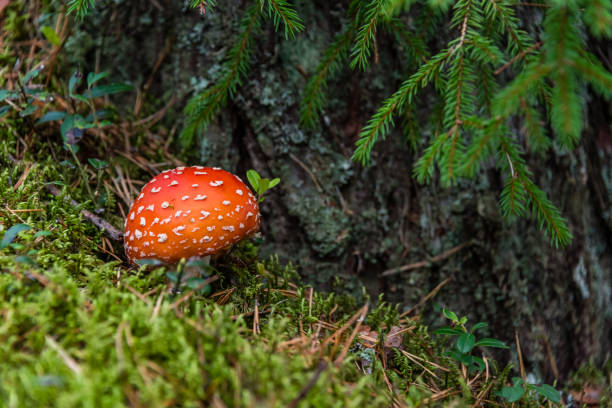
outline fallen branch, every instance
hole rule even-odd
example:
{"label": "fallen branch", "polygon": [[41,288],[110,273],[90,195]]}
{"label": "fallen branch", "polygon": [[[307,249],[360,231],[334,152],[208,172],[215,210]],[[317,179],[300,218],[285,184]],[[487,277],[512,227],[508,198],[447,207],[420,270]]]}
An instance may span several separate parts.
{"label": "fallen branch", "polygon": [[464,248],[469,246],[473,244],[473,241],[467,241],[440,254],[426,260],[417,262],[386,270],[387,271],[382,272],[381,276],[388,276],[414,269],[420,269],[418,268],[426,267],[436,262],[440,261],[449,257]]}
{"label": "fallen branch", "polygon": [[[84,218],[99,228],[110,238],[116,241],[122,241],[122,232],[107,221],[100,217],[87,210],[83,209],[82,208],[81,213]],[[52,194],[57,197],[61,194],[60,190],[52,184],[47,184],[46,187],[48,191]],[[75,207],[80,205],[79,203],[72,199],[70,199],[70,204]]]}

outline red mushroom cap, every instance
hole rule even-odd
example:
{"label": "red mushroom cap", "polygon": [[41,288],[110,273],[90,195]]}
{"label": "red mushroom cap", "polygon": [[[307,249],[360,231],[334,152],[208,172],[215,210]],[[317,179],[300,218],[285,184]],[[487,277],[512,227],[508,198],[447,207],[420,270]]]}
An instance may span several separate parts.
{"label": "red mushroom cap", "polygon": [[236,176],[220,168],[196,167],[180,167],[162,172],[145,185],[131,207],[125,223],[124,244],[125,251],[130,262],[147,258],[158,259],[170,263],[176,263],[182,258],[200,257],[217,253],[258,230],[260,223],[260,218],[257,200],[249,188]]}

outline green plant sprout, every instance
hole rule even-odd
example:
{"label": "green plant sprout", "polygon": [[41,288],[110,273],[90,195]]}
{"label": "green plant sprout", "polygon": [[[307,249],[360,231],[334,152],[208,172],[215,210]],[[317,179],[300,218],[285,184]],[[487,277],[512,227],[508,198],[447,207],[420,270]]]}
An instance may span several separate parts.
{"label": "green plant sprout", "polygon": [[440,335],[456,336],[455,349],[449,351],[445,354],[465,366],[470,374],[477,371],[483,371],[485,368],[485,363],[482,358],[474,356],[471,353],[476,346],[507,349],[510,348],[498,339],[490,338],[483,338],[478,340],[474,333],[489,326],[486,322],[481,322],[477,323],[468,331],[466,324],[468,320],[465,316],[460,318],[453,312],[443,308],[443,313],[445,317],[452,321],[453,327],[443,327],[436,330],[432,333]]}
{"label": "green plant sprout", "polygon": [[[488,338],[476,339],[475,332],[489,326],[486,322],[477,322],[469,331],[466,325],[468,320],[465,316],[460,318],[452,311],[443,308],[443,315],[450,320],[454,325],[443,327],[433,331],[434,334],[451,336],[457,336],[455,346],[456,350],[451,350],[445,353],[445,354],[463,365],[468,369],[468,373],[481,372],[485,369],[485,364],[482,358],[471,355],[472,350],[477,346],[507,349],[510,348],[500,340],[492,338]],[[502,388],[498,395],[508,400],[508,402],[513,403],[519,400],[524,396],[526,391],[536,393],[540,396],[546,398],[555,403],[560,403],[561,399],[560,393],[553,386],[545,384],[540,386],[526,383],[524,380],[518,377],[513,377],[513,381],[514,385]]]}
{"label": "green plant sprout", "polygon": [[513,377],[513,381],[514,385],[505,387],[499,392],[497,394],[512,403],[519,401],[526,393],[534,392],[540,396],[549,400],[557,404],[561,402],[561,396],[560,392],[550,385],[546,384],[538,385],[526,383],[521,377]]}
{"label": "green plant sprout", "polygon": [[[60,130],[64,147],[71,155],[79,171],[89,196],[95,197],[87,181],[88,177],[86,169],[80,162],[76,154],[78,150],[78,144],[82,137],[85,129],[96,128],[100,129],[113,123],[104,119],[109,113],[105,110],[96,110],[94,99],[112,94],[132,90],[133,86],[123,83],[113,83],[94,86],[101,80],[108,76],[109,72],[89,73],[86,80],[87,86],[83,93],[75,92],[84,76],[78,70],[70,78],[68,84],[68,94],[73,103],[73,114],[65,111],[48,111],[35,124],[39,125],[53,121],[61,121]],[[95,192],[99,190],[101,171],[109,165],[106,161],[90,158],[89,162],[98,173],[98,183]],[[72,165],[69,161],[64,163]]]}
{"label": "green plant sprout", "polygon": [[258,202],[262,202],[264,199],[264,193],[268,190],[276,186],[280,182],[280,178],[269,179],[261,177],[256,170],[251,169],[247,171],[247,177],[250,183],[258,197]]}

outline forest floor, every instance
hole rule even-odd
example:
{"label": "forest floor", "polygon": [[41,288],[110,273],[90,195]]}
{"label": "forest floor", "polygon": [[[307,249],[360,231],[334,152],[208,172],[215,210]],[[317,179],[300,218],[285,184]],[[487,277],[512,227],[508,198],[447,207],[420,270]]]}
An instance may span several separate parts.
{"label": "forest floor", "polygon": [[362,305],[348,295],[320,292],[303,283],[292,264],[281,265],[277,258],[260,259],[257,248],[265,237],[256,237],[201,266],[201,278],[182,280],[183,265],[173,269],[151,263],[137,267],[127,263],[120,238],[101,228],[103,220],[120,229],[130,205],[144,184],[159,171],[184,164],[172,141],[176,130],[155,127],[166,111],[148,112],[139,97],[131,115],[119,113],[108,96],[133,90],[95,74],[61,75],[61,44],[67,25],[59,21],[42,39],[28,31],[29,19],[8,8],[2,42],[9,45],[2,59],[0,122],[0,314],[0,407],[226,406],[352,407],[369,406],[550,406],[569,401],[610,403],[610,393],[602,388],[611,381],[588,367],[578,377],[589,380],[589,388],[578,382],[564,385],[529,384],[521,359],[516,367],[491,355],[490,349],[507,347],[497,340],[477,337],[486,323],[473,324],[445,310],[450,326],[431,331],[419,318],[419,309],[437,293],[436,289],[405,313],[380,299],[368,299]]}

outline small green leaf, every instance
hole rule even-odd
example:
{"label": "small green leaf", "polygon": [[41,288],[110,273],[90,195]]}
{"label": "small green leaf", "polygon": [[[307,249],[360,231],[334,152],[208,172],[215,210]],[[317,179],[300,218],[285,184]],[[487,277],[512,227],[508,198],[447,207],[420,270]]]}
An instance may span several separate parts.
{"label": "small green leaf", "polygon": [[84,103],[88,103],[88,99],[84,96],[80,94],[73,94],[72,97],[77,100]]}
{"label": "small green leaf", "polygon": [[259,191],[259,182],[261,178],[257,172],[257,171],[251,169],[247,171],[247,178],[249,182],[253,188],[256,192]]}
{"label": "small green leaf", "polygon": [[459,351],[463,353],[468,353],[471,351],[475,344],[475,337],[473,334],[469,333],[462,333],[457,339],[457,341],[456,346]]}
{"label": "small green leaf", "polygon": [[160,260],[154,259],[148,258],[150,259],[143,259],[137,260],[134,262],[140,266],[157,266],[162,265],[162,262]]}
{"label": "small green leaf", "polygon": [[18,255],[15,259],[16,262],[21,263],[27,264],[33,266],[37,266],[36,262],[31,258],[29,256],[21,255],[19,257]]}
{"label": "small green leaf", "polygon": [[18,234],[23,231],[29,230],[32,228],[28,225],[24,224],[16,224],[9,228],[5,233],[0,244],[0,249],[3,249],[9,245],[15,238]]}
{"label": "small green leaf", "polygon": [[511,403],[515,402],[521,399],[525,391],[524,387],[522,385],[523,383],[521,379],[514,377],[514,386],[505,387],[497,394],[507,400]]}
{"label": "small green leaf", "polygon": [[477,341],[474,346],[490,347],[508,349],[506,348],[510,348],[501,341],[493,338],[484,338]]}
{"label": "small green leaf", "polygon": [[280,180],[280,178],[275,178],[271,180],[270,181],[268,188],[269,189],[273,188],[274,187],[279,184]]}
{"label": "small green leaf", "polygon": [[460,335],[464,333],[462,330],[457,329],[449,327],[443,327],[433,331],[434,334],[441,335]]}
{"label": "small green leaf", "polygon": [[33,104],[29,104],[26,108],[19,112],[19,116],[21,117],[25,117],[30,115],[35,112],[38,108],[38,106]]}
{"label": "small green leaf", "polygon": [[269,183],[269,179],[265,178],[264,178],[260,180],[259,183],[258,195],[261,196],[268,190]]}
{"label": "small green leaf", "polygon": [[133,85],[121,83],[114,83],[112,84],[104,85],[91,88],[90,93],[91,97],[94,98],[105,96],[111,94],[127,91],[134,89]]}
{"label": "small green leaf", "polygon": [[50,111],[46,113],[36,122],[36,125],[38,125],[49,122],[53,121],[57,121],[62,119],[66,116],[66,112],[58,111]]}
{"label": "small green leaf", "polygon": [[540,386],[536,386],[534,385],[530,387],[535,390],[541,395],[546,398],[555,403],[561,403],[561,396],[560,392],[550,385],[544,384]]}
{"label": "small green leaf", "polygon": [[76,87],[80,82],[82,78],[82,74],[78,71],[77,71],[70,77],[68,87],[69,95],[74,98],[74,91]]}
{"label": "small green leaf", "polygon": [[106,77],[111,73],[107,72],[102,72],[98,73],[90,72],[87,77],[87,82],[88,88],[89,88],[98,81]]}
{"label": "small green leaf", "polygon": [[481,322],[477,323],[472,327],[471,332],[473,333],[478,330],[484,328],[488,327],[488,323],[484,322]]}
{"label": "small green leaf", "polygon": [[43,67],[38,67],[28,72],[23,79],[24,86],[25,85],[26,85],[34,78],[39,74],[42,68]]}
{"label": "small green leaf", "polygon": [[96,170],[101,170],[109,166],[108,162],[94,158],[89,158],[88,161]]}
{"label": "small green leaf", "polygon": [[443,311],[443,313],[447,318],[456,323],[459,323],[459,320],[456,314],[453,312],[444,308]]}
{"label": "small green leaf", "polygon": [[37,238],[43,236],[47,236],[51,235],[51,232],[46,230],[42,230],[38,232],[34,235],[34,238]]}
{"label": "small green leaf", "polygon": [[0,118],[7,114],[10,111],[11,107],[10,105],[8,105],[0,107]]}
{"label": "small green leaf", "polygon": [[6,99],[12,99],[18,96],[17,93],[2,89],[0,89],[0,101],[2,101]]}
{"label": "small green leaf", "polygon": [[52,45],[57,46],[59,47],[61,43],[60,39],[54,30],[54,29],[48,26],[43,26],[41,30],[42,33],[45,37]]}

